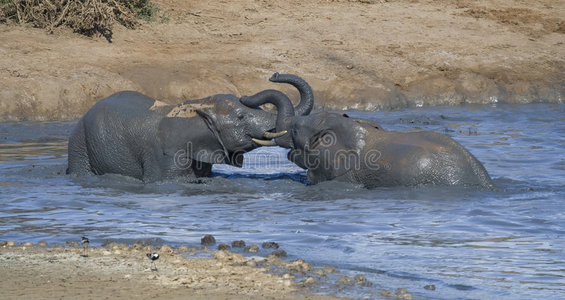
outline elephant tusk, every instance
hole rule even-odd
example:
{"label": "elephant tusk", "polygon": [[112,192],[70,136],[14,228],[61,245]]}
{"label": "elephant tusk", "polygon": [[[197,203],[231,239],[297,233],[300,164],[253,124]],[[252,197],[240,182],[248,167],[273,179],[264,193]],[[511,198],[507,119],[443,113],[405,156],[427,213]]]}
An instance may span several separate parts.
{"label": "elephant tusk", "polygon": [[282,130],[284,131],[277,132],[271,133],[273,132],[266,132],[264,133],[264,137],[269,139],[276,138],[280,137],[284,135],[289,131],[285,130]]}
{"label": "elephant tusk", "polygon": [[264,146],[276,146],[276,145],[275,141],[269,140],[264,140],[252,138],[252,141],[256,143],[257,144]]}

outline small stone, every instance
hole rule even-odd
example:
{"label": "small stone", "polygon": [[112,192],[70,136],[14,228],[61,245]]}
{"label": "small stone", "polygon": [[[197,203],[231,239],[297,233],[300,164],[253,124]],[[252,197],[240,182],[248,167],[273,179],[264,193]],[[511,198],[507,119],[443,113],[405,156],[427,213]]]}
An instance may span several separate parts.
{"label": "small stone", "polygon": [[354,281],[357,285],[361,285],[363,286],[367,284],[367,280],[365,276],[360,274],[356,274],[353,279]]}
{"label": "small stone", "polygon": [[244,248],[244,252],[249,252],[254,253],[259,252],[259,247],[256,245],[250,245],[252,246],[247,246]]}
{"label": "small stone", "polygon": [[231,249],[231,247],[229,245],[222,243],[218,245],[218,250],[230,251]]}
{"label": "small stone", "polygon": [[26,242],[21,245],[26,248],[30,248],[34,246],[33,243],[29,242]]}
{"label": "small stone", "polygon": [[242,265],[247,263],[247,259],[242,255],[241,254],[233,253],[226,251],[220,250],[213,253],[215,259],[221,262],[226,262],[234,264],[238,264]]}
{"label": "small stone", "polygon": [[323,269],[324,273],[329,274],[327,273],[335,274],[339,273],[337,269],[335,267],[331,266],[325,266]]}
{"label": "small stone", "polygon": [[339,278],[338,277],[337,283],[346,284],[350,284],[352,282],[351,278],[345,275],[344,275]]}
{"label": "small stone", "polygon": [[216,243],[216,242],[215,238],[211,235],[205,235],[205,236],[201,238],[201,244],[204,245],[212,245]]}
{"label": "small stone", "polygon": [[192,248],[187,247],[189,246],[179,246],[177,250],[179,251],[177,252],[194,252],[194,249]]}
{"label": "small stone", "polygon": [[78,242],[74,241],[66,241],[66,245],[70,247],[79,247],[79,246]]}
{"label": "small stone", "polygon": [[269,249],[278,249],[279,247],[278,243],[274,242],[265,242],[262,244],[262,248]]}
{"label": "small stone", "polygon": [[174,252],[174,248],[173,250],[170,246],[166,245],[163,245],[161,246],[159,251],[162,253],[167,254],[173,254]]}
{"label": "small stone", "polygon": [[281,249],[278,249],[274,251],[270,254],[275,256],[278,257],[286,257],[287,255],[286,251],[285,251]]}
{"label": "small stone", "polygon": [[349,70],[353,69],[355,67],[352,65],[346,65],[346,68]]}
{"label": "small stone", "polygon": [[424,289],[428,290],[435,291],[436,289],[435,285],[431,284],[433,285],[428,285],[424,286]]}
{"label": "small stone", "polygon": [[311,285],[315,283],[317,281],[314,278],[310,277],[309,277],[307,278],[303,281],[304,286],[305,285]]}
{"label": "small stone", "polygon": [[413,299],[413,295],[408,292],[405,288],[398,288],[396,291],[396,296],[398,299],[411,300]]}
{"label": "small stone", "polygon": [[39,241],[37,245],[39,247],[47,247],[48,243],[45,241]]}
{"label": "small stone", "polygon": [[242,248],[246,246],[246,244],[243,240],[239,240],[237,241],[233,241],[231,242],[231,246],[235,248]]}
{"label": "small stone", "polygon": [[308,263],[301,259],[298,259],[294,261],[287,264],[287,268],[290,270],[303,272],[307,272],[312,270],[312,268]]}

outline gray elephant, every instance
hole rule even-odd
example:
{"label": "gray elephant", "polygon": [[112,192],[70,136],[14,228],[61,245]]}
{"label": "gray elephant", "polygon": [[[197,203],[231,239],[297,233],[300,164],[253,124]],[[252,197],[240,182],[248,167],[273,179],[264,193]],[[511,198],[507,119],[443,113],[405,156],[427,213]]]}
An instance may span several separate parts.
{"label": "gray elephant", "polygon": [[[274,139],[277,145],[291,149],[288,155],[288,159],[307,170],[307,179],[314,184],[329,180],[339,180],[361,184],[369,188],[385,186],[412,186],[429,184],[492,187],[491,178],[481,163],[461,145],[448,136],[434,132],[425,131],[413,132],[401,132],[385,131],[376,123],[362,119],[350,118],[345,114],[321,112],[304,116],[294,116],[292,104],[285,100],[276,104],[279,109],[276,130],[290,133]],[[248,97],[241,100],[246,106],[255,107],[271,100],[264,97]]]}
{"label": "gray elephant", "polygon": [[[235,95],[220,94],[197,100],[192,100],[176,105],[169,105],[134,91],[121,91],[98,102],[80,119],[69,138],[68,151],[68,173],[77,175],[114,173],[137,178],[145,182],[151,182],[169,178],[210,176],[213,163],[224,163],[241,167],[244,153],[260,146],[264,137],[268,139],[284,134],[271,132],[275,129],[276,114],[243,106]],[[308,115],[313,108],[313,95],[310,86],[302,79],[295,75],[275,73],[269,81],[292,84],[299,90],[301,98],[295,113]],[[275,90],[266,90],[249,98],[267,99],[271,102],[290,101],[283,93]]]}

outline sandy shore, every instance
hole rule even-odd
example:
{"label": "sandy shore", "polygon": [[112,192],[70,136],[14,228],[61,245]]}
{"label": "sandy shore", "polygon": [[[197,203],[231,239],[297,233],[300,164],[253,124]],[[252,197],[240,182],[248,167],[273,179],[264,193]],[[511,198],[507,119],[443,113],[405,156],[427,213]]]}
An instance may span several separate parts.
{"label": "sandy shore", "polygon": [[[301,275],[311,271],[323,276],[324,272],[337,272],[334,268],[329,267],[315,270],[307,263],[301,260],[291,261],[284,261],[272,255],[264,260],[258,257],[254,260],[229,251],[216,251],[212,253],[215,258],[192,258],[198,251],[192,248],[180,247],[175,249],[165,246],[151,248],[151,246],[111,244],[104,247],[89,247],[86,258],[84,249],[78,245],[47,247],[41,244],[2,242],[0,246],[0,287],[1,299],[179,299],[337,299],[329,296],[310,295],[307,288],[317,281],[310,277]],[[145,253],[159,252],[160,257],[155,263],[156,271]],[[285,271],[278,275],[268,271],[273,267]],[[355,283],[352,279],[350,285],[354,287]]]}
{"label": "sandy shore", "polygon": [[42,29],[0,24],[0,120],[61,120],[79,117],[98,100],[120,90],[133,89],[170,103],[222,93],[249,95],[268,88],[280,88],[296,99],[298,94],[292,89],[266,81],[274,71],[298,74],[310,82],[315,92],[317,106],[333,109],[391,109],[404,107],[446,104],[507,102],[518,103],[536,101],[563,102],[565,87],[565,2],[546,0],[440,0],[312,1],[260,1],[238,0],[218,3],[205,1],[155,0],[161,11],[155,21],[143,24],[139,29],[131,30],[116,26],[112,44],[101,37],[88,38],[60,28],[50,35]]}

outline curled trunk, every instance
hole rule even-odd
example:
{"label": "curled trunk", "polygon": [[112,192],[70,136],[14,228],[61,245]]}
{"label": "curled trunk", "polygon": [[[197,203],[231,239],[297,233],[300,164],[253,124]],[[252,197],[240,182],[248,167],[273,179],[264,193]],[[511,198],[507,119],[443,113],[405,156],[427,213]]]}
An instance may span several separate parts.
{"label": "curled trunk", "polygon": [[299,104],[295,108],[295,115],[299,116],[302,115],[308,115],[312,111],[314,103],[314,97],[313,92],[310,86],[306,81],[299,77],[295,75],[289,74],[284,74],[274,73],[269,80],[272,82],[281,83],[287,83],[292,85],[297,88],[300,94],[300,100]]}
{"label": "curled trunk", "polygon": [[[275,105],[277,109],[276,131],[280,133],[286,131],[291,121],[295,114],[295,111],[291,101],[284,93],[276,90],[265,90],[252,96],[247,97],[243,97],[239,100],[245,105],[251,107],[256,107],[268,103]],[[290,134],[283,134],[275,138],[277,145],[287,148],[291,148],[292,144],[292,140]],[[268,132],[265,136],[271,136]]]}

